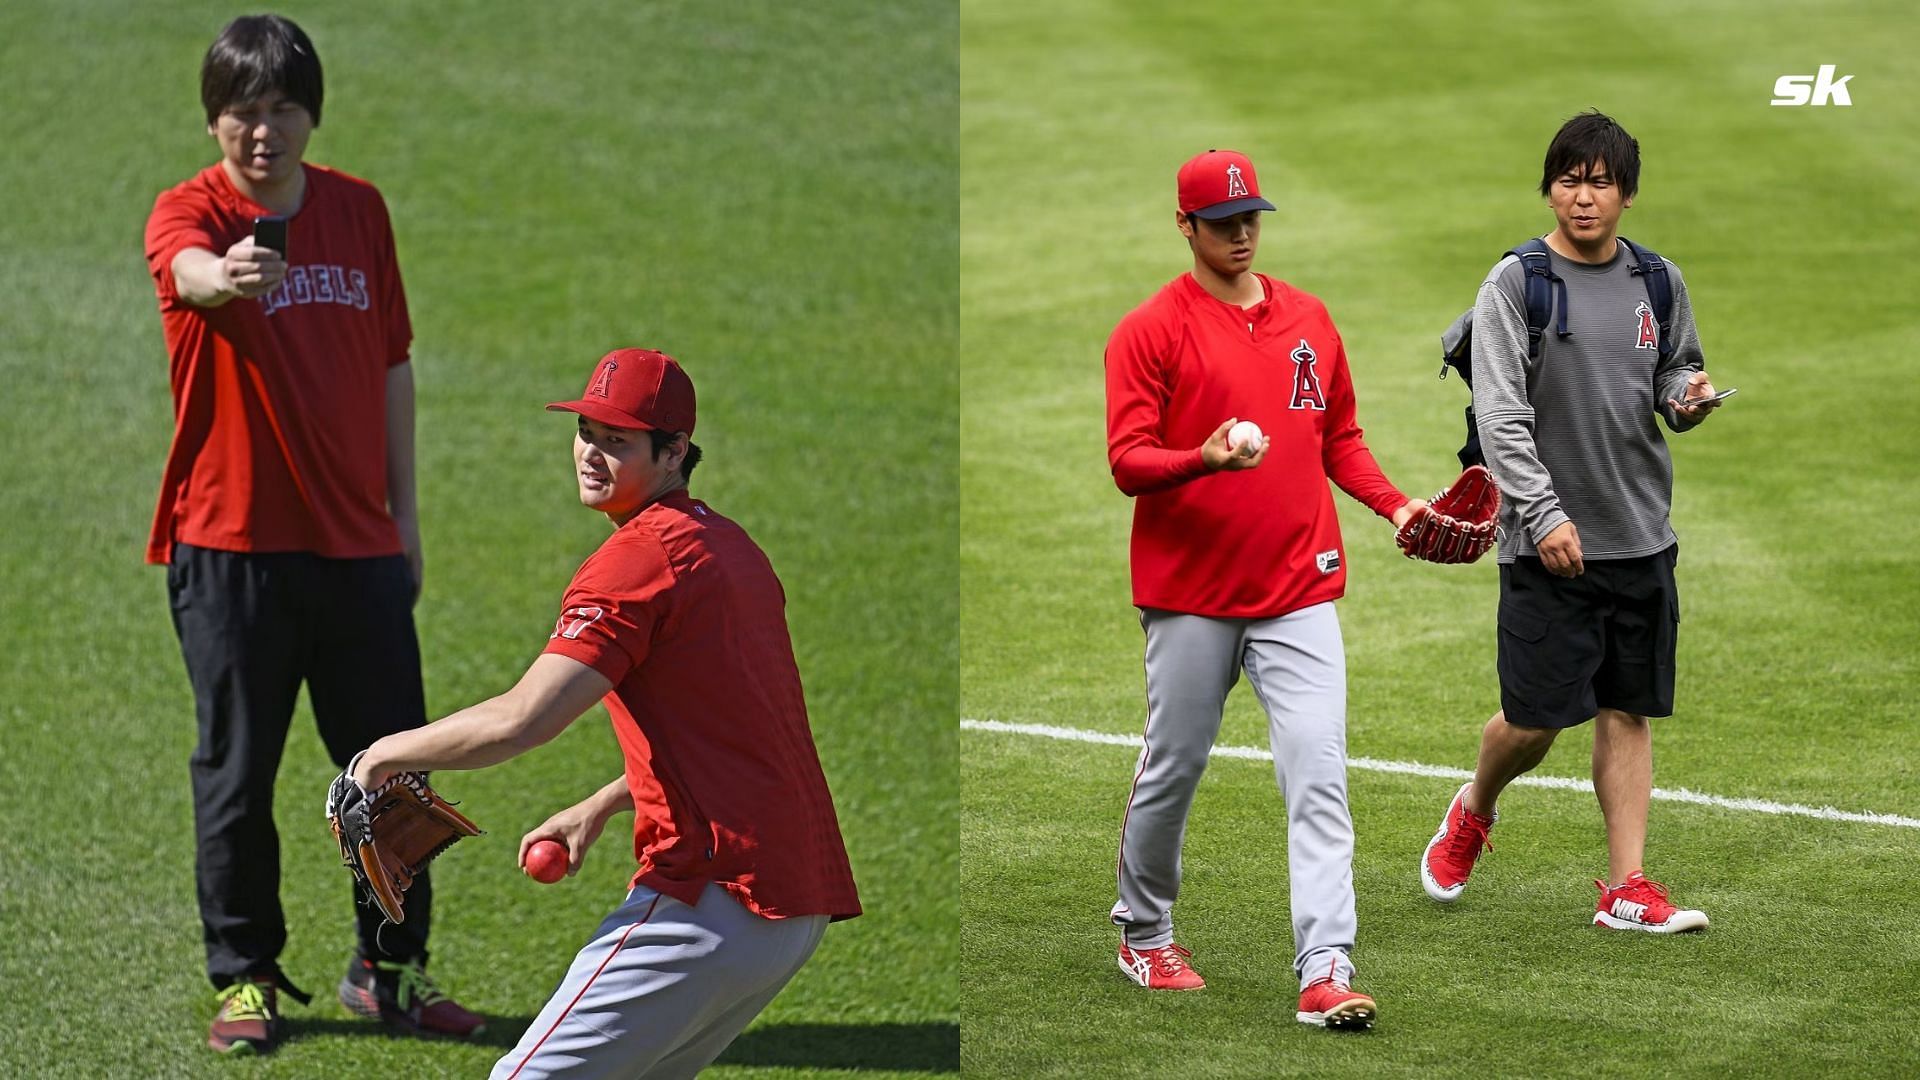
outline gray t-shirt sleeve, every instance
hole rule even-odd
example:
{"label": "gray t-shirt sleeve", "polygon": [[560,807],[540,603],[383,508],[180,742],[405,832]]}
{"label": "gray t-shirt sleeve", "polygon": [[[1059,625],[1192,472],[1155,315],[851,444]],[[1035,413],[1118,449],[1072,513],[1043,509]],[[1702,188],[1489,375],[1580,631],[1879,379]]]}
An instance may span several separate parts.
{"label": "gray t-shirt sleeve", "polygon": [[1666,404],[1668,399],[1680,400],[1684,395],[1687,380],[1692,373],[1703,370],[1704,362],[1688,293],[1680,269],[1669,261],[1667,265],[1674,294],[1672,328],[1674,347],[1665,362],[1656,369],[1655,380],[1657,408],[1670,430],[1680,434],[1697,426],[1697,422],[1682,420],[1674,408]]}
{"label": "gray t-shirt sleeve", "polygon": [[1568,519],[1554,491],[1549,472],[1539,458],[1534,441],[1534,411],[1530,401],[1528,378],[1528,339],[1524,302],[1524,273],[1517,258],[1509,255],[1493,268],[1477,294],[1473,323],[1473,400],[1483,454],[1504,500],[1515,514],[1518,525],[1534,544]]}

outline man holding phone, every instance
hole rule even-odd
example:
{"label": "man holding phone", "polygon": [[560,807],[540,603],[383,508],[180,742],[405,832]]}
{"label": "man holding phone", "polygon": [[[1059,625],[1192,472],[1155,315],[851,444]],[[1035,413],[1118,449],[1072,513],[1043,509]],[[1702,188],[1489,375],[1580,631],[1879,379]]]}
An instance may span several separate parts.
{"label": "man holding phone", "polygon": [[1474,779],[1459,789],[1421,860],[1422,886],[1438,902],[1457,900],[1496,820],[1495,802],[1509,782],[1540,764],[1560,731],[1594,721],[1593,782],[1606,826],[1609,865],[1592,922],[1605,928],[1666,933],[1706,928],[1705,913],[1678,908],[1642,870],[1651,787],[1651,718],[1672,715],[1679,606],[1674,572],[1679,548],[1669,521],[1673,468],[1656,418],[1678,434],[1700,425],[1733,391],[1717,396],[1706,372],[1688,294],[1678,268],[1667,262],[1673,306],[1670,329],[1654,315],[1638,257],[1616,232],[1637,191],[1639,144],[1609,117],[1593,111],[1567,120],[1548,147],[1540,188],[1557,220],[1546,238],[1559,327],[1540,334],[1537,352],[1530,349],[1524,265],[1509,253],[1482,283],[1474,311],[1474,409],[1486,462],[1502,493],[1497,662],[1503,707],[1485,725]]}
{"label": "man holding phone", "polygon": [[[387,211],[379,192],[362,180],[302,161],[322,112],[323,71],[308,35],[287,19],[267,15],[238,18],[221,30],[201,64],[201,103],[221,160],[159,196],[147,224],[145,254],[154,279],[170,362],[175,425],[146,556],[165,566],[172,616],[197,704],[198,740],[191,762],[197,842],[196,879],[208,970],[220,1002],[207,1041],[217,1051],[269,1051],[279,1037],[279,990],[307,1001],[277,965],[287,932],[279,899],[279,846],[272,815],[275,779],[299,687],[305,682],[322,739],[338,768],[381,736],[426,723],[419,654],[411,610],[421,583],[421,546],[415,500],[411,329]],[[407,1032],[465,1037],[479,1033],[483,1020],[448,1000],[425,974],[433,889],[425,874],[412,885],[406,924],[384,926],[377,908],[357,903],[358,947],[339,992],[347,1007]]]}

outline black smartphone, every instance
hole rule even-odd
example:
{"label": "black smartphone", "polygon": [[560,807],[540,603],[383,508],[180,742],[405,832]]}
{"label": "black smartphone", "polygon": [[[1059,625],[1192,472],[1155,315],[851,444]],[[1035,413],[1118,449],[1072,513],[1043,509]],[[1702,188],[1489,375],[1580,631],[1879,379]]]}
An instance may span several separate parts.
{"label": "black smartphone", "polygon": [[284,260],[287,256],[287,236],[288,218],[281,216],[264,216],[255,218],[253,224],[253,241],[256,246],[271,249],[280,255]]}
{"label": "black smartphone", "polygon": [[1707,403],[1724,400],[1737,392],[1737,388],[1730,388],[1716,394],[1706,397],[1690,400],[1682,399],[1680,403],[1683,407],[1692,408]]}

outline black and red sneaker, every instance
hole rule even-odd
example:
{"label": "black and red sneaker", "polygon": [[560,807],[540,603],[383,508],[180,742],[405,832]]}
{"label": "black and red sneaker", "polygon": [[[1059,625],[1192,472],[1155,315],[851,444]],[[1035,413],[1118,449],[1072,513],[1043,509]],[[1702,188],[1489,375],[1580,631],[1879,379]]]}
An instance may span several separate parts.
{"label": "black and red sneaker", "polygon": [[485,1033],[485,1019],[454,1002],[427,976],[422,962],[417,959],[403,963],[376,962],[355,954],[338,988],[340,1002],[351,1011],[366,1018],[379,1020],[388,1027],[409,1035],[466,1039]]}

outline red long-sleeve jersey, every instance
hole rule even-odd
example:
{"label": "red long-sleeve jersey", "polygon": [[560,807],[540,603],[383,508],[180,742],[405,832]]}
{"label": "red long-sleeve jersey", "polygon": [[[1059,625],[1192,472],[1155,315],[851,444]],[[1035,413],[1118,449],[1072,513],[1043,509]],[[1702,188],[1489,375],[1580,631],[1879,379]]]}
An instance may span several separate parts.
{"label": "red long-sleeve jersey", "polygon": [[[1118,488],[1136,498],[1130,553],[1135,605],[1216,617],[1272,618],[1344,595],[1345,555],[1328,480],[1384,518],[1408,501],[1382,474],[1356,423],[1353,387],[1343,344],[1323,304],[1316,297],[1260,274],[1266,299],[1246,310],[1213,298],[1190,274],[1183,274],[1123,318],[1109,339],[1105,356],[1109,460]],[[1255,421],[1272,442],[1267,456],[1256,469],[1209,473],[1196,449],[1229,417]]]}

